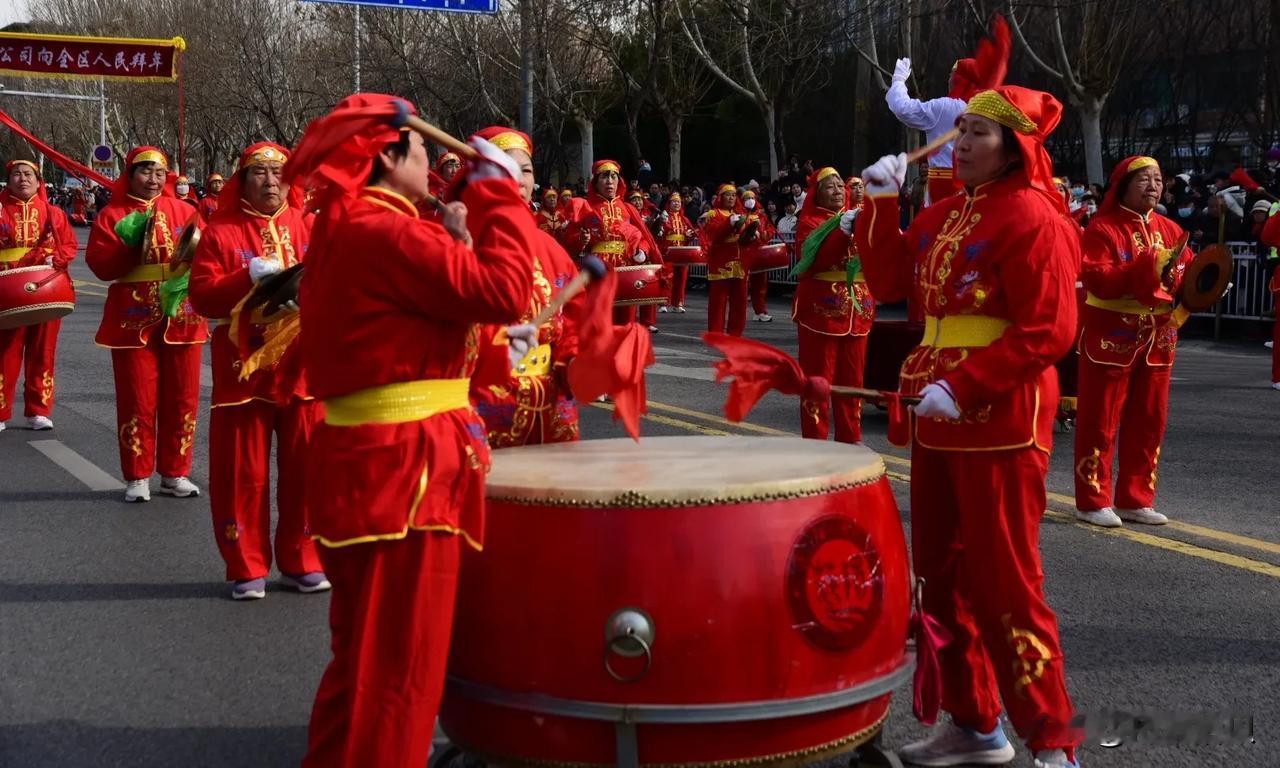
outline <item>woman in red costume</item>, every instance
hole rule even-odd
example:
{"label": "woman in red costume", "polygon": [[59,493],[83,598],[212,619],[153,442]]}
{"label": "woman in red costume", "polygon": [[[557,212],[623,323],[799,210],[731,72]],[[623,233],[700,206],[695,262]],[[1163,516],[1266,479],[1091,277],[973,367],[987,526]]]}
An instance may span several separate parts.
{"label": "woman in red costume", "polygon": [[[567,368],[578,352],[577,328],[586,294],[581,292],[539,329],[538,345],[512,367],[509,360],[502,326],[489,326],[481,338],[481,362],[472,382],[472,401],[485,424],[490,445],[494,448],[573,441],[579,438],[578,410],[568,386]],[[529,244],[534,252],[532,295],[518,322],[529,323],[578,273],[572,259],[545,229]],[[521,170],[519,185],[526,200],[532,198],[534,177],[532,140],[516,129],[494,126],[477,133],[508,154]],[[546,204],[554,211],[554,198]],[[534,218],[545,219],[541,213]]]}
{"label": "woman in red costume", "polygon": [[[590,189],[585,204],[574,206],[574,217],[565,231],[566,250],[573,254],[577,248],[598,256],[609,268],[660,261],[659,250],[639,211],[625,201],[627,190],[621,176],[621,167],[615,160],[603,159],[593,163]],[[637,307],[630,306],[614,308],[614,324],[623,325],[637,320]]]}
{"label": "woman in red costume", "polygon": [[[150,501],[149,478],[159,465],[162,493],[182,497],[198,496],[200,490],[190,481],[199,397],[201,346],[207,339],[206,320],[184,299],[171,317],[166,315],[161,303],[161,284],[170,277],[169,264],[183,227],[198,215],[194,207],[178,200],[167,189],[168,159],[158,148],[143,145],[127,154],[124,171],[114,184],[110,203],[96,216],[86,249],[86,263],[99,279],[111,282],[95,342],[112,350],[117,406],[117,434],[128,502]],[[145,215],[153,220],[152,236],[145,241],[142,226],[129,226]]]}
{"label": "woman in red costume", "polygon": [[[792,314],[798,334],[800,365],[809,376],[821,376],[838,385],[862,386],[865,369],[868,338],[875,316],[875,302],[868,287],[852,232],[859,210],[845,207],[845,186],[836,169],[821,168],[811,175],[796,231],[797,263],[792,273],[798,278]],[[825,440],[829,434],[832,408],[835,412],[835,440],[854,444],[861,441],[861,399],[831,396],[801,400],[801,424],[803,437]]]}
{"label": "woman in red costume", "polygon": [[[1171,306],[1193,252],[1177,245],[1185,236],[1180,226],[1153,210],[1163,194],[1163,177],[1157,162],[1149,157],[1128,157],[1114,169],[1104,201],[1083,234],[1083,265],[1080,277],[1087,292],[1080,340],[1079,385],[1075,455],[1076,517],[1104,527],[1122,526],[1122,521],[1156,525],[1167,523],[1167,517],[1154,509],[1158,461],[1166,424],[1171,371],[1182,315]],[[1112,460],[1118,432],[1121,436],[1113,502]]]}
{"label": "woman in red costume", "polygon": [[[332,588],[330,618],[332,658],[321,681],[312,712],[305,766],[421,768],[426,762],[444,681],[462,542],[480,550],[484,524],[484,480],[490,457],[483,425],[469,403],[469,381],[478,353],[481,324],[510,322],[526,311],[531,293],[531,243],[539,234],[515,182],[519,172],[511,158],[484,139],[471,139],[479,158],[469,163],[461,201],[447,204],[440,224],[419,218],[415,204],[427,194],[429,161],[423,138],[395,127],[411,105],[380,93],[346,97],[332,112],[311,123],[286,167],[286,182],[316,189],[320,206],[300,294],[302,362],[312,393],[324,402],[325,414],[310,443],[308,514]],[[532,335],[510,328],[511,351],[522,354],[533,344]],[[467,216],[474,216],[474,233],[467,232]]]}
{"label": "woman in red costume", "polygon": [[541,204],[538,210],[536,219],[539,229],[553,237],[558,236],[567,222],[563,218],[557,204],[558,198],[557,190],[553,187],[549,187],[543,190],[541,197]]}
{"label": "woman in red costume", "polygon": [[215,172],[210,174],[206,179],[205,197],[199,201],[198,208],[201,222],[207,223],[217,210],[221,192],[225,185],[225,178],[220,174]]}
{"label": "woman in red costume", "polygon": [[[27,160],[15,160],[7,163],[8,185],[0,194],[0,272],[14,268],[47,265],[65,271],[76,255],[77,240],[66,215],[61,209],[49,203],[44,182],[35,163]],[[0,432],[13,414],[19,370],[24,369],[24,414],[30,429],[40,431],[54,428],[51,416],[54,399],[56,349],[61,320],[56,319],[42,323],[0,330]]]}
{"label": "woman in red costume", "polygon": [[975,94],[957,121],[956,170],[966,192],[940,200],[920,213],[906,232],[899,231],[898,191],[906,175],[906,155],[886,156],[862,173],[871,198],[855,224],[858,246],[873,293],[886,301],[900,301],[914,291],[927,315],[924,341],[908,356],[901,373],[901,391],[923,397],[915,408],[910,499],[914,572],[925,581],[923,608],[949,631],[953,640],[940,651],[944,709],[951,717],[927,738],[898,751],[905,762],[922,765],[1005,764],[1016,755],[1000,724],[1001,705],[1032,752],[1036,768],[1079,766],[1056,618],[1044,597],[1038,530],[1046,508],[1045,485],[1058,389],[1053,363],[1069,348],[1077,324],[1073,291],[1080,248],[1052,182],[1052,164],[1043,144],[1061,118],[1061,105],[1051,95],[1011,85]]}
{"label": "woman in red costume", "polygon": [[[683,198],[679,192],[672,192],[664,204],[661,219],[660,245],[665,261],[667,249],[673,246],[686,246],[693,245],[699,233],[683,212]],[[672,312],[686,313],[684,305],[689,270],[688,266],[672,266],[672,293],[669,305]]]}
{"label": "woman in red costume", "polygon": [[[750,233],[750,243],[743,243],[743,260],[745,268],[750,269],[753,262],[753,257],[763,245],[767,245],[774,238],[774,228],[769,218],[759,206],[755,190],[747,189],[742,192],[742,202],[745,219],[743,230],[744,234]],[[755,322],[772,322],[772,318],[767,311],[768,275],[765,271],[748,275],[748,289]]]}
{"label": "woman in red costume", "polygon": [[[329,590],[315,546],[308,533],[305,500],[306,451],[321,410],[309,394],[298,356],[296,311],[288,306],[268,323],[255,323],[237,308],[258,282],[304,261],[309,243],[310,225],[301,209],[302,195],[280,181],[289,152],[277,143],[259,142],[245,148],[226,191],[226,203],[205,226],[192,264],[189,291],[193,308],[216,322],[211,345],[213,383],[209,431],[210,501],[215,539],[226,567],[232,600],[263,599],[272,562],[270,472],[272,444],[275,435],[277,519],[274,558],[285,586],[306,594]],[[269,361],[254,363],[255,355],[269,354]]]}
{"label": "woman in red costume", "polygon": [[733,184],[723,184],[717,190],[714,207],[703,215],[700,239],[707,251],[707,271],[709,284],[708,313],[708,331],[727,333],[733,336],[742,336],[745,329],[747,306],[747,275],[743,261],[743,248],[739,241],[746,222],[746,214],[739,203],[737,189]]}

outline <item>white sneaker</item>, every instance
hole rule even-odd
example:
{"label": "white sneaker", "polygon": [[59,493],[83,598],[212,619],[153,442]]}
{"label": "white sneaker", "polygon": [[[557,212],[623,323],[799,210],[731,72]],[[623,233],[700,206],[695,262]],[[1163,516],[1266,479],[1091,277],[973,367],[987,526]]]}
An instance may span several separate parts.
{"label": "white sneaker", "polygon": [[683,314],[684,313],[686,313],[686,308],[682,305],[677,305],[675,308],[675,312]]}
{"label": "white sneaker", "polygon": [[50,418],[45,416],[37,415],[28,418],[28,426],[30,430],[39,431],[52,430],[54,425]]}
{"label": "white sneaker", "polygon": [[1111,507],[1090,511],[1084,511],[1076,510],[1074,514],[1077,519],[1091,524],[1109,528],[1122,526],[1122,520]]}
{"label": "white sneaker", "polygon": [[[1280,390],[1280,382],[1274,382],[1271,384],[1271,388],[1276,390]],[[0,431],[4,430],[3,429],[3,423],[0,423]]]}
{"label": "white sneaker", "polygon": [[150,493],[149,480],[145,479],[128,481],[125,493],[125,501],[130,503],[145,502],[150,502]]}
{"label": "white sneaker", "polygon": [[185,476],[170,478],[162,478],[159,492],[179,498],[196,497],[200,495],[200,489]]}
{"label": "white sneaker", "polygon": [[659,329],[656,325],[648,325],[647,328],[651,333],[657,333]]}
{"label": "white sneaker", "polygon": [[671,311],[669,307],[666,305],[664,305],[659,307],[658,312],[661,313],[667,313]]}
{"label": "white sneaker", "polygon": [[1068,759],[1064,750],[1060,749],[1054,750],[1042,751],[1036,752],[1033,762],[1033,768],[1080,768],[1080,764],[1078,760],[1074,761]]}
{"label": "white sneaker", "polygon": [[6,425],[4,421],[0,421],[0,432],[2,432],[6,429]]}
{"label": "white sneaker", "polygon": [[767,323],[772,322],[773,319],[771,315],[767,313],[762,313],[757,315],[756,320],[758,321]]}
{"label": "white sneaker", "polygon": [[1122,520],[1149,525],[1162,525],[1168,522],[1167,516],[1149,507],[1134,509],[1129,509],[1117,508],[1116,512]]}
{"label": "white sneaker", "polygon": [[948,722],[938,726],[923,740],[905,746],[898,751],[899,757],[906,763],[925,766],[951,766],[968,764],[985,765],[1003,765],[1014,759],[1016,753],[999,724],[990,734],[984,734]]}
{"label": "white sneaker", "polygon": [[1268,349],[1272,349],[1274,345],[1274,342],[1269,340],[1264,343],[1264,347]]}

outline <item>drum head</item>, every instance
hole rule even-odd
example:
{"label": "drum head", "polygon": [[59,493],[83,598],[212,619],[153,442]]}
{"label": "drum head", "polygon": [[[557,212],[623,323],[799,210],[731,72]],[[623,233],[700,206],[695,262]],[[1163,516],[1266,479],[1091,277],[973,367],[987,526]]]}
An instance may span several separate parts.
{"label": "drum head", "polygon": [[494,452],[492,470],[486,482],[490,500],[554,506],[639,507],[693,506],[792,498],[822,494],[877,481],[886,471],[879,455],[862,446],[789,437],[697,436],[644,438],[640,443],[625,438],[512,448]]}
{"label": "drum head", "polygon": [[1205,246],[1195,257],[1188,266],[1184,274],[1180,289],[1180,297],[1183,305],[1192,312],[1200,312],[1208,310],[1220,299],[1227,289],[1232,273],[1233,259],[1228,248],[1219,244]]}

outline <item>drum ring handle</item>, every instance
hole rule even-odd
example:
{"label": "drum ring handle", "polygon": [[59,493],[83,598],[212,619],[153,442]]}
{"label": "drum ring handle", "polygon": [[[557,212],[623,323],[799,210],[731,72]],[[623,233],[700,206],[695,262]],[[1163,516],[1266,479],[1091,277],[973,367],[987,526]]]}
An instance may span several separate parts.
{"label": "drum ring handle", "polygon": [[38,286],[35,282],[28,282],[23,285],[24,290],[28,293],[33,293],[37,290]]}
{"label": "drum ring handle", "polygon": [[643,289],[645,286],[645,282],[642,280],[636,280],[634,283],[634,288],[637,290]]}
{"label": "drum ring handle", "polygon": [[[638,682],[646,676],[651,668],[653,659],[650,644],[642,635],[635,632],[634,628],[628,627],[624,633],[612,638],[607,641],[604,653],[604,667],[607,673],[617,682],[627,684]],[[629,677],[621,675],[613,669],[610,659],[611,654],[617,650],[616,646],[622,639],[638,644],[642,650],[645,660],[644,668],[636,675]]]}

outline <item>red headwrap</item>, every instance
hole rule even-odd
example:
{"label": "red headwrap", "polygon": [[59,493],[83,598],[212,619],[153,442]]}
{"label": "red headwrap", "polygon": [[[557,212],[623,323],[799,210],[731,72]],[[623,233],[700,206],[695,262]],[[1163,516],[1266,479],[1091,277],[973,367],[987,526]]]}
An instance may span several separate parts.
{"label": "red headwrap", "polygon": [[1055,208],[1066,214],[1067,206],[1055,187],[1052,161],[1044,145],[1047,138],[1057,126],[1061,118],[1062,104],[1050,94],[1018,86],[1003,86],[976,94],[969,101],[964,113],[984,117],[1011,129],[1019,147],[1023,162],[1023,170],[1030,186],[1046,195],[1054,204]]}
{"label": "red headwrap", "polygon": [[[168,169],[170,168],[168,158],[161,150],[153,146],[145,145],[134,148],[127,154],[122,172],[112,185],[111,192],[112,199],[122,199],[130,193],[131,169],[133,165],[140,163],[151,162],[157,163]],[[160,195],[174,196],[172,178],[165,185]]]}
{"label": "red headwrap", "polygon": [[[713,203],[713,207],[722,209],[722,195],[727,192],[737,192],[737,187],[731,183],[725,183],[717,187]],[[745,210],[742,204],[742,196],[738,195],[736,199],[732,210],[736,213],[745,215]]]}
{"label": "red headwrap", "polygon": [[1159,168],[1158,162],[1153,158],[1144,156],[1132,156],[1123,160],[1115,166],[1111,174],[1108,187],[1103,200],[1099,206],[1098,213],[1104,213],[1109,212],[1121,206],[1120,191],[1124,181],[1129,175],[1148,167],[1154,167]]}
{"label": "red headwrap", "polygon": [[591,171],[591,182],[589,186],[587,198],[592,205],[606,202],[596,189],[595,182],[596,177],[605,172],[612,171],[619,175],[618,187],[615,199],[622,201],[622,208],[629,222],[640,230],[642,237],[643,249],[650,258],[654,258],[658,251],[658,246],[643,218],[642,213],[626,202],[626,198],[628,189],[625,181],[622,177],[620,165],[616,161],[608,159],[602,159],[593,163]]}
{"label": "red headwrap", "polygon": [[[235,173],[225,182],[223,190],[220,194],[226,202],[214,213],[215,217],[222,212],[239,210],[239,202],[242,198],[245,173],[249,168],[269,162],[278,162],[286,166],[289,159],[289,151],[281,145],[273,142],[263,141],[251,145],[243,150]],[[298,186],[292,184],[286,194],[286,204],[290,207],[303,207],[303,192]]]}
{"label": "red headwrap", "polygon": [[996,88],[1004,82],[1011,50],[1011,40],[1009,28],[1003,17],[998,15],[993,19],[990,37],[980,40],[973,58],[958,59],[953,69],[949,96],[967,101],[980,91]]}
{"label": "red headwrap", "polygon": [[[805,198],[799,216],[812,215],[819,215],[819,207],[817,201],[819,183],[830,176],[840,177],[838,171],[831,167],[824,167],[816,170],[808,176]],[[843,211],[843,205],[841,209],[835,213],[839,213]]]}
{"label": "red headwrap", "polygon": [[326,225],[331,225],[345,200],[354,199],[365,186],[375,157],[388,145],[397,141],[401,134],[400,121],[405,114],[417,114],[413,106],[401,98],[375,93],[362,93],[349,96],[340,101],[331,112],[311,121],[285,167],[284,181],[296,188],[313,190],[314,206],[321,212],[311,242],[321,242],[326,235]]}
{"label": "red headwrap", "polygon": [[437,161],[434,169],[443,183],[447,186],[451,184],[453,179],[447,181],[443,179],[444,166],[449,162],[453,162],[457,163],[459,167],[455,175],[454,179],[456,179],[458,173],[462,173],[465,169],[465,162],[456,154],[452,152],[446,152],[439,157]]}

